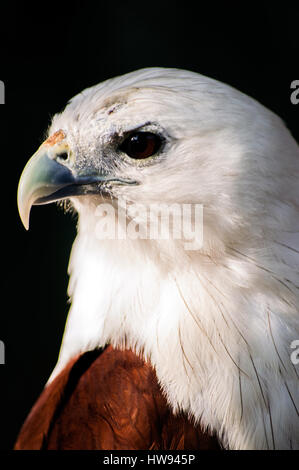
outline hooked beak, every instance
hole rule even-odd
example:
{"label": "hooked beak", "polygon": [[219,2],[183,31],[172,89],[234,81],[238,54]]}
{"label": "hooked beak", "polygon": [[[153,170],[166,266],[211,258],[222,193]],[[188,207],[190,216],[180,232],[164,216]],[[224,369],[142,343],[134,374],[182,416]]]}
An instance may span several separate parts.
{"label": "hooked beak", "polygon": [[67,163],[65,158],[68,154],[69,150],[63,131],[58,131],[45,141],[27,163],[23,171],[19,182],[17,199],[19,212],[21,220],[27,231],[29,228],[29,218],[32,205],[46,204],[73,196],[95,193],[99,193],[101,184],[110,181],[115,181],[122,184],[137,184],[135,181],[127,180],[105,173],[102,171],[96,173],[89,170],[84,173],[77,174],[73,168],[71,163]]}

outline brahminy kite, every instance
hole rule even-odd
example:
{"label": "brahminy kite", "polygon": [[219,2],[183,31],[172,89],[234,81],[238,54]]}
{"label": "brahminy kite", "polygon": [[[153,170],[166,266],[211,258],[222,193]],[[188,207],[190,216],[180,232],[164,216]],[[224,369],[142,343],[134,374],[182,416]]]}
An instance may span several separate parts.
{"label": "brahminy kite", "polygon": [[54,116],[46,139],[25,167],[19,183],[18,202],[20,217],[28,230],[31,206],[64,200],[78,215],[77,233],[69,263],[69,295],[71,303],[58,362],[44,390],[21,429],[15,449],[74,449],[299,449],[299,418],[298,355],[295,348],[299,338],[299,147],[280,118],[253,99],[227,85],[193,72],[166,68],[147,68],[111,79],[85,90],[70,100],[63,112]]}

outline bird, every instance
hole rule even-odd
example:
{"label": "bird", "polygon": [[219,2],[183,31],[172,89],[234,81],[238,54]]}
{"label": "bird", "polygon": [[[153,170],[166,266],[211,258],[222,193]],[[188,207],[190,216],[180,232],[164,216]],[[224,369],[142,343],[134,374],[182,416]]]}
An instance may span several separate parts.
{"label": "bird", "polygon": [[299,337],[299,188],[299,146],[283,120],[256,100],[229,85],[192,71],[160,67],[150,67],[127,73],[86,89],[70,100],[63,111],[54,115],[45,140],[24,168],[18,187],[18,204],[21,221],[28,230],[31,206],[56,202],[77,215],[77,234],[70,254],[68,291],[70,307],[57,363],[44,389],[20,431],[15,448],[160,449],[189,449],[270,450],[299,448],[299,414],[298,361],[294,361],[294,346]]}

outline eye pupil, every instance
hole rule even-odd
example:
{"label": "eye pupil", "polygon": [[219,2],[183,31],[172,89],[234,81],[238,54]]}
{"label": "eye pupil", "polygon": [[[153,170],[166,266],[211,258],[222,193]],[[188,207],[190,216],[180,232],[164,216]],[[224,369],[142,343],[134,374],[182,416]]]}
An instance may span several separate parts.
{"label": "eye pupil", "polygon": [[66,161],[68,158],[68,153],[64,152],[63,152],[58,155],[56,156],[61,160]]}
{"label": "eye pupil", "polygon": [[130,157],[136,159],[142,159],[147,158],[151,156],[157,152],[161,145],[161,139],[158,135],[148,132],[136,132],[127,137],[120,147],[120,149],[126,153]]}

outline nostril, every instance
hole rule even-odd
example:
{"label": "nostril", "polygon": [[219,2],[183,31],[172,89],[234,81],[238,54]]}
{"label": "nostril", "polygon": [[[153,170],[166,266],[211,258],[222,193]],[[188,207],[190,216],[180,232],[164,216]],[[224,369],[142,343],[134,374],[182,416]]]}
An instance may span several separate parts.
{"label": "nostril", "polygon": [[66,161],[68,158],[68,154],[67,152],[63,152],[59,154],[58,153],[57,158],[59,160]]}

